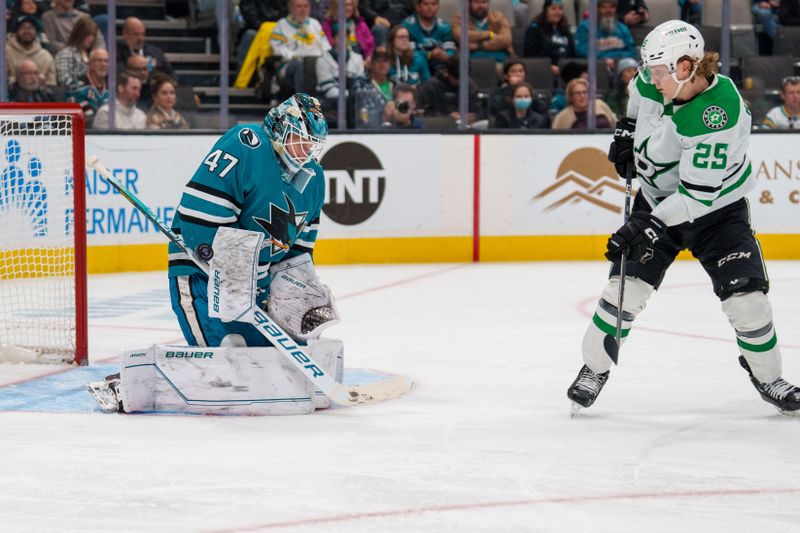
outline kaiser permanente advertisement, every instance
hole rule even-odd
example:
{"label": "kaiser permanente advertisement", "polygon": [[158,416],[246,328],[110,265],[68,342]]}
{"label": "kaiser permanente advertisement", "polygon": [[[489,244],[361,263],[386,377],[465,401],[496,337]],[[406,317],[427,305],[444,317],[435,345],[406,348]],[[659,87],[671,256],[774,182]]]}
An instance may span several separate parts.
{"label": "kaiser permanente advertisement", "polygon": [[[474,239],[478,239],[481,260],[601,259],[601,246],[608,234],[621,224],[625,186],[605,157],[610,135],[481,135],[477,144],[473,135],[332,135],[321,158],[328,183],[317,253],[319,263],[465,261],[472,260]],[[184,186],[218,137],[214,135],[159,136],[147,135],[88,135],[86,143],[86,155],[94,154],[165,221],[171,223]],[[757,187],[749,196],[754,225],[769,258],[800,258],[800,158],[797,135],[755,135],[751,137],[750,155]],[[139,260],[132,268],[163,268],[166,239],[93,171],[86,175],[88,241],[91,271],[121,270],[131,247],[149,246],[150,261]],[[476,168],[475,145],[480,151]]]}

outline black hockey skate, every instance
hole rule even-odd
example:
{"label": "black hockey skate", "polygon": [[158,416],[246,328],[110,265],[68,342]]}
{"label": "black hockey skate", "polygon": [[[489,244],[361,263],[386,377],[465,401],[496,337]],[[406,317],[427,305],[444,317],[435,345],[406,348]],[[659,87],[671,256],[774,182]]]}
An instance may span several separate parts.
{"label": "black hockey skate", "polygon": [[780,377],[770,383],[761,383],[754,377],[747,362],[743,356],[739,356],[739,361],[742,367],[747,371],[754,386],[764,400],[772,404],[783,414],[791,416],[800,416],[800,388],[793,385]]}
{"label": "black hockey skate", "polygon": [[102,381],[87,383],[87,388],[89,392],[95,400],[102,411],[107,413],[124,412],[123,405],[119,392],[121,378],[119,373],[108,376]]}
{"label": "black hockey skate", "polygon": [[593,404],[609,377],[610,371],[599,374],[595,373],[584,364],[575,380],[567,391],[567,397],[579,407],[588,408]]}

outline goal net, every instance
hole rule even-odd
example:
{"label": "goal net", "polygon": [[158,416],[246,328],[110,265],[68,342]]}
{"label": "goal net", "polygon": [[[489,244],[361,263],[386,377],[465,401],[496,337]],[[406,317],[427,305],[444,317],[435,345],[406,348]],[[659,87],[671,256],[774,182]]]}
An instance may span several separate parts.
{"label": "goal net", "polygon": [[0,362],[74,362],[85,365],[87,359],[87,324],[85,244],[85,181],[83,132],[83,116],[79,106],[67,104],[5,104],[0,104],[0,144],[2,151],[0,182]]}

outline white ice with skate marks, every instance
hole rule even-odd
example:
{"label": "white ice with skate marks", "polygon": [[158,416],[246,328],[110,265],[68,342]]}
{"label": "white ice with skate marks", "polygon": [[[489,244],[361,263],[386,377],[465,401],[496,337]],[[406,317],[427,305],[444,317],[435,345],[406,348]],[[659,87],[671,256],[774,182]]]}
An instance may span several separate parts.
{"label": "white ice with skate marks", "polygon": [[[780,415],[760,399],[737,362],[734,336],[701,268],[695,262],[677,262],[638,320],[596,405],[570,419],[566,389],[580,368],[580,342],[607,274],[607,264],[598,262],[346,267],[320,267],[320,276],[339,298],[343,321],[328,332],[344,340],[347,367],[374,368],[412,376],[417,388],[403,399],[294,417],[176,417],[0,412],[0,524],[8,531],[102,531],[249,532],[274,530],[342,532],[473,531],[741,532],[796,529],[800,523],[800,461],[796,460],[800,422]],[[176,341],[180,335],[166,302],[120,316],[90,318],[93,360],[106,359],[121,344]],[[800,262],[769,262],[776,329],[783,349],[785,379],[800,382]],[[89,305],[165,288],[163,274],[93,276]],[[25,373],[8,365],[0,370],[5,383]]]}

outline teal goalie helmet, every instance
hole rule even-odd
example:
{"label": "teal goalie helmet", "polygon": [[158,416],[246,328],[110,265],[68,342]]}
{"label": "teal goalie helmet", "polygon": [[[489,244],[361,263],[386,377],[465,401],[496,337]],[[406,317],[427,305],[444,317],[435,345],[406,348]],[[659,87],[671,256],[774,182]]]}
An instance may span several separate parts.
{"label": "teal goalie helmet", "polygon": [[282,175],[285,181],[292,183],[296,182],[296,176],[306,164],[313,160],[318,160],[327,138],[328,128],[318,100],[304,93],[299,93],[294,95],[270,110],[264,119],[263,126],[283,167]]}

